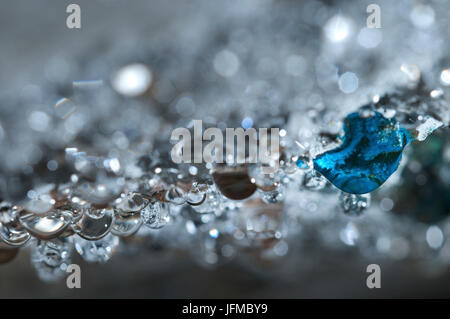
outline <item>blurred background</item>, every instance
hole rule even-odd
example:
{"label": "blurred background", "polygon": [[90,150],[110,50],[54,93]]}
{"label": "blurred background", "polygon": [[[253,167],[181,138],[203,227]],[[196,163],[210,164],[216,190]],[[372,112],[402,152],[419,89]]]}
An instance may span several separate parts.
{"label": "blurred background", "polygon": [[[450,82],[449,32],[450,4],[445,1],[339,1],[247,0],[235,1],[133,0],[76,0],[81,9],[81,29],[67,29],[66,24],[68,1],[36,0],[4,0],[0,5],[0,135],[1,144],[0,187],[2,198],[17,202],[29,196],[28,190],[42,183],[67,180],[69,168],[48,166],[68,147],[76,147],[95,156],[116,154],[124,168],[131,159],[119,152],[127,148],[143,155],[158,150],[162,154],[172,146],[167,142],[172,128],[188,126],[191,119],[200,119],[219,127],[238,127],[247,118],[258,127],[278,126],[286,129],[291,140],[308,141],[324,127],[337,134],[342,126],[338,120],[364,104],[377,101],[385,94],[400,92],[391,102],[396,111],[413,104],[422,110],[433,110],[428,93],[435,89],[435,95],[448,95]],[[0,298],[281,298],[422,298],[450,296],[450,243],[446,240],[450,233],[450,150],[448,127],[443,127],[424,142],[412,145],[405,155],[404,165],[386,185],[372,195],[372,205],[361,217],[346,216],[340,209],[337,193],[327,188],[323,192],[285,187],[282,243],[269,252],[239,250],[234,259],[213,262],[205,254],[200,225],[194,239],[186,241],[179,224],[166,226],[162,235],[151,234],[144,250],[124,240],[111,260],[104,264],[88,263],[75,253],[71,262],[81,264],[82,289],[67,289],[65,279],[49,283],[39,279],[30,260],[30,248],[21,249],[15,259],[0,266]],[[151,97],[130,98],[127,88],[115,85],[114,78],[120,68],[133,63],[145,64],[151,71]],[[52,119],[55,102],[66,97],[73,101],[78,110],[62,125]],[[366,268],[371,262],[382,266],[381,289],[368,289]],[[381,9],[381,29],[366,29],[367,5],[377,2]],[[437,114],[448,124],[448,103],[445,99],[447,110]],[[127,139],[127,147],[120,147],[124,135]],[[305,116],[316,120],[304,121]]]}

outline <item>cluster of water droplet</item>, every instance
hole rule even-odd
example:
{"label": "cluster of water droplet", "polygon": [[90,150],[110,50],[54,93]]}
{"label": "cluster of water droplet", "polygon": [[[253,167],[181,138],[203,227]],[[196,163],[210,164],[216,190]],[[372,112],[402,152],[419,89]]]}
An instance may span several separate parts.
{"label": "cluster of water droplet", "polygon": [[[357,28],[355,21],[365,21],[365,17],[338,15],[323,3],[299,4],[298,10],[292,10],[282,4],[274,5],[285,24],[273,12],[272,3],[259,4],[262,15],[255,14],[252,6],[238,1],[239,19],[231,2],[214,22],[215,30],[196,20],[188,36],[183,33],[139,45],[119,45],[109,56],[95,55],[79,76],[98,80],[72,81],[77,65],[62,58],[53,61],[46,71],[53,89],[48,92],[34,84],[23,88],[19,99],[5,98],[2,104],[14,106],[0,111],[1,173],[0,190],[17,199],[26,191],[26,199],[15,206],[5,201],[0,203],[0,262],[10,261],[21,247],[32,247],[32,260],[41,278],[49,280],[59,279],[74,252],[89,262],[107,262],[117,250],[124,237],[128,245],[152,242],[166,248],[186,248],[203,264],[209,266],[244,256],[263,264],[286,257],[289,252],[304,253],[302,244],[319,243],[328,248],[361,247],[361,254],[376,253],[398,259],[435,252],[450,261],[450,246],[445,240],[450,234],[449,221],[425,226],[397,220],[390,214],[395,204],[392,198],[383,193],[381,197],[341,193],[314,169],[313,158],[340,145],[342,132],[341,118],[370,101],[370,108],[361,108],[360,115],[368,118],[375,110],[387,118],[394,117],[422,141],[434,130],[449,123],[448,101],[444,98],[450,84],[448,64],[436,54],[447,51],[438,47],[449,41],[435,41],[437,48],[423,52],[430,40],[426,32],[435,25],[433,8],[429,6],[395,10],[387,0],[383,5],[386,21],[406,18],[414,24],[395,32],[383,33],[382,29]],[[279,127],[281,152],[278,172],[265,175],[261,165],[174,164],[169,157],[171,130],[179,126],[191,128],[193,119],[202,119],[205,125],[222,129],[229,127]],[[391,49],[398,37],[416,39],[400,51]],[[438,71],[406,62],[418,57],[418,61],[434,61]],[[119,64],[134,57],[138,46],[141,63]],[[423,72],[429,73],[428,85],[435,89],[425,89]],[[421,240],[415,240],[408,229],[415,229]],[[385,189],[398,182],[398,175],[389,182]],[[392,88],[398,84],[407,88],[400,90]],[[447,32],[445,24],[437,26]]]}

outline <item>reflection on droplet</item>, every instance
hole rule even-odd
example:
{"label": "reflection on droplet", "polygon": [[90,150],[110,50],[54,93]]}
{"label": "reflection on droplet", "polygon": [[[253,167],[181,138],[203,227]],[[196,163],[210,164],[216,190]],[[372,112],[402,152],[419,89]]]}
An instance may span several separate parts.
{"label": "reflection on droplet", "polygon": [[420,70],[416,65],[412,64],[403,64],[400,66],[400,70],[407,76],[409,81],[414,82],[416,82],[420,80],[421,74]]}
{"label": "reflection on droplet", "polygon": [[113,88],[120,94],[131,97],[135,97],[141,95],[146,92],[149,88],[152,82],[153,77],[150,69],[146,65],[135,63],[137,64],[132,64],[122,67],[117,73],[113,75],[111,83]]}

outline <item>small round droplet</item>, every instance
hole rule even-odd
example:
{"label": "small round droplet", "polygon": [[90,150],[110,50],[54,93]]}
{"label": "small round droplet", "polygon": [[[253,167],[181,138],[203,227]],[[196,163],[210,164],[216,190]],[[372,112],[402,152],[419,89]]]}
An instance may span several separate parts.
{"label": "small round droplet", "polygon": [[46,282],[53,282],[61,279],[66,276],[65,268],[71,263],[72,246],[68,240],[60,239],[56,239],[49,241],[39,241],[32,251],[31,256],[32,263],[37,272],[39,278]]}
{"label": "small round droplet", "polygon": [[124,215],[131,214],[138,212],[144,208],[147,204],[149,202],[140,195],[141,194],[132,193],[128,193],[126,194],[122,194],[121,197],[116,200],[116,207],[119,211],[120,213]]}
{"label": "small round droplet", "polygon": [[303,181],[303,186],[308,189],[315,190],[319,190],[323,189],[326,185],[327,181],[326,180],[321,174],[314,170],[308,171],[310,172],[305,173]]}
{"label": "small round droplet", "polygon": [[345,214],[352,215],[356,216],[359,215],[366,209],[370,206],[370,200],[371,198],[370,194],[349,194],[341,191],[340,198],[340,203],[343,210]]}
{"label": "small round droplet", "polygon": [[94,241],[86,240],[80,237],[74,237],[74,243],[76,251],[81,255],[83,259],[89,262],[105,263],[110,259],[115,252],[119,244],[119,238],[109,233],[107,236],[101,239]]}
{"label": "small round droplet", "polygon": [[169,204],[162,202],[156,201],[158,202],[151,203],[144,208],[141,212],[141,217],[144,224],[146,226],[153,229],[158,229],[163,227],[170,222],[170,208]]}

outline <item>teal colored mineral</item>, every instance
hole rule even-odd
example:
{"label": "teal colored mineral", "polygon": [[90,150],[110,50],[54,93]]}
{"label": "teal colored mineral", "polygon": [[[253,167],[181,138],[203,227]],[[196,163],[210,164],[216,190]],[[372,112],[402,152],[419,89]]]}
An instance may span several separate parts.
{"label": "teal colored mineral", "polygon": [[372,192],[383,184],[397,169],[402,156],[402,151],[409,142],[415,139],[408,130],[401,127],[395,118],[388,119],[378,112],[373,112],[372,116],[364,117],[356,112],[348,115],[344,121],[344,132],[343,143],[337,148],[319,155],[313,160],[314,168],[329,180],[332,184],[346,193],[361,194]]}

